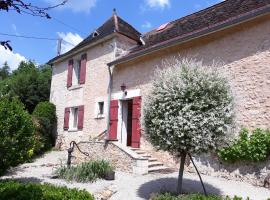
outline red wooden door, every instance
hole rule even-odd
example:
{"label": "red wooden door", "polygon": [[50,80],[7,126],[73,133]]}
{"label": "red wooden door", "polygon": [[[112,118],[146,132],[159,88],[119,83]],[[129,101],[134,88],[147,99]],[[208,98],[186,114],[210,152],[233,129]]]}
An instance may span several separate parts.
{"label": "red wooden door", "polygon": [[132,137],[131,146],[135,148],[139,148],[140,147],[140,143],[141,131],[140,125],[141,107],[141,97],[134,97],[132,101]]}
{"label": "red wooden door", "polygon": [[117,140],[117,133],[118,117],[118,100],[112,100],[110,103],[110,123],[109,136],[109,140]]}

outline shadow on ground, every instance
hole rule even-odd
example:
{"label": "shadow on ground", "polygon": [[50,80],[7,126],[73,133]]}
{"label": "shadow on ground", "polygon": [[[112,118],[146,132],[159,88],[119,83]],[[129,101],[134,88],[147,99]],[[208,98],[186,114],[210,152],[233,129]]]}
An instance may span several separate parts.
{"label": "shadow on ground", "polygon": [[[176,192],[177,184],[177,178],[162,178],[154,180],[148,182],[141,185],[137,192],[138,196],[145,199],[149,199],[151,195],[152,194],[157,193],[170,192],[174,193]],[[184,179],[183,186],[183,192],[186,193],[203,193],[203,190],[200,182],[195,180],[188,179]],[[217,195],[221,194],[221,191],[217,188],[209,184],[205,183],[204,182],[207,192],[213,194],[217,194]]]}

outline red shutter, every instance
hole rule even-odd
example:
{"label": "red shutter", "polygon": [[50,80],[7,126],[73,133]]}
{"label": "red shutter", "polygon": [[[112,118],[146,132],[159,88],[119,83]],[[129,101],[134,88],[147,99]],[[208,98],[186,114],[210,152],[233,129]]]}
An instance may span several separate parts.
{"label": "red shutter", "polygon": [[118,100],[112,100],[110,103],[110,123],[109,136],[109,140],[117,140],[117,133],[118,117]]}
{"label": "red shutter", "polygon": [[79,106],[78,109],[78,129],[81,130],[83,129],[84,115],[84,106]]}
{"label": "red shutter", "polygon": [[69,128],[69,120],[70,112],[70,108],[65,108],[64,119],[64,130],[68,130]]}
{"label": "red shutter", "polygon": [[141,107],[141,97],[134,97],[132,101],[132,131],[131,146],[135,148],[139,148],[140,146],[140,142],[141,130],[140,125]]}
{"label": "red shutter", "polygon": [[73,60],[71,60],[73,59],[69,60],[68,64],[68,68],[67,83],[67,87],[71,87],[72,85],[72,81],[73,67]]}
{"label": "red shutter", "polygon": [[79,82],[80,84],[84,84],[85,83],[86,71],[87,54],[83,54],[81,58],[80,74],[80,78]]}

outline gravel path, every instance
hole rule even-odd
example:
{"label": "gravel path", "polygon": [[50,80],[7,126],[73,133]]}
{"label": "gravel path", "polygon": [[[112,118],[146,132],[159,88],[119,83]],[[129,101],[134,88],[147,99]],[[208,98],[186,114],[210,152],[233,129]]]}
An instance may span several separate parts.
{"label": "gravel path", "polygon": [[[148,199],[152,193],[156,193],[160,191],[174,191],[177,179],[177,173],[163,174],[151,174],[143,176],[130,174],[121,172],[116,172],[116,180],[112,181],[99,180],[94,183],[81,183],[67,182],[63,180],[55,179],[51,179],[50,176],[54,170],[62,164],[64,165],[66,161],[67,153],[59,151],[52,151],[37,159],[32,163],[23,164],[13,169],[10,173],[5,176],[1,177],[2,179],[11,178],[18,179],[24,181],[29,181],[43,183],[51,183],[57,185],[64,185],[71,188],[76,188],[85,189],[96,196],[109,190],[113,194],[110,200],[137,200]],[[234,181],[230,181],[225,179],[207,176],[204,175],[203,178],[208,192],[221,195],[227,195],[232,196],[236,195],[244,197],[244,198],[249,197],[253,200],[265,200],[270,197],[270,190],[260,187],[256,187],[246,183]],[[202,190],[198,177],[193,174],[185,173],[184,188],[184,192],[202,192]]]}

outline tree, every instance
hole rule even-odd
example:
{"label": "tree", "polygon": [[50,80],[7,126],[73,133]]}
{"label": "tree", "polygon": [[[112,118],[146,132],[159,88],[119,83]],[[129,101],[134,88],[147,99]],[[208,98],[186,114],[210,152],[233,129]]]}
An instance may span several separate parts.
{"label": "tree", "polygon": [[205,67],[201,64],[193,61],[177,61],[176,64],[164,70],[157,72],[150,92],[146,98],[143,109],[143,122],[146,134],[150,141],[156,148],[167,151],[174,155],[181,157],[177,192],[182,194],[182,185],[184,166],[184,162],[187,155],[194,154],[198,154],[210,151],[216,149],[225,142],[227,135],[232,131],[233,123],[233,100],[229,85],[225,78],[221,77],[215,70],[209,70],[217,66],[209,66]]}
{"label": "tree", "polygon": [[9,78],[10,72],[10,68],[8,64],[7,63],[6,61],[4,64],[0,69],[0,81],[6,79],[8,76]]}
{"label": "tree", "polygon": [[[68,0],[64,0],[60,2],[60,3],[53,6],[45,7],[40,7],[31,3],[27,2],[24,0],[0,0],[0,11],[3,10],[8,12],[12,10],[13,11],[15,11],[20,14],[22,13],[31,15],[33,16],[44,17],[48,19],[51,19],[51,17],[48,13],[48,11],[54,8],[64,5]],[[0,41],[0,45],[4,47],[6,49],[10,49],[8,50],[12,51],[12,48],[9,43],[11,42],[8,40],[6,41]]]}
{"label": "tree", "polygon": [[13,97],[18,97],[20,101],[24,104],[26,109],[31,113],[32,113],[37,104],[40,102],[49,100],[50,93],[51,75],[51,67],[47,65],[37,67],[32,61],[22,61],[19,66],[17,70],[14,70],[10,77],[0,82],[0,95],[9,95]]}
{"label": "tree", "polygon": [[0,97],[0,149],[1,149],[0,154],[0,174],[1,174],[10,167],[14,166],[27,160],[32,157],[33,153],[34,143],[34,128],[30,113],[29,115],[24,109],[24,105],[16,98],[11,98],[4,96],[6,97]]}

